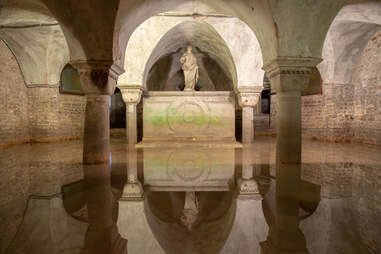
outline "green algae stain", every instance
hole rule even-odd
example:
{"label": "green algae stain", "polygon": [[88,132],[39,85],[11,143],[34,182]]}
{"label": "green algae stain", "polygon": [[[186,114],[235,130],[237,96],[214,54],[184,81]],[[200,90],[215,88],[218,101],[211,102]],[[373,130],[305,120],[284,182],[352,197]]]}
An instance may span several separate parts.
{"label": "green algae stain", "polygon": [[184,115],[179,115],[177,111],[172,108],[168,110],[168,108],[164,108],[163,110],[158,110],[154,111],[151,107],[146,106],[144,116],[144,120],[143,118],[144,123],[159,127],[170,125],[181,125],[185,126],[190,125],[195,125],[200,127],[209,125],[214,126],[222,126],[226,125],[220,118],[219,116],[215,115],[211,115],[210,118],[203,114],[196,114],[188,116]]}

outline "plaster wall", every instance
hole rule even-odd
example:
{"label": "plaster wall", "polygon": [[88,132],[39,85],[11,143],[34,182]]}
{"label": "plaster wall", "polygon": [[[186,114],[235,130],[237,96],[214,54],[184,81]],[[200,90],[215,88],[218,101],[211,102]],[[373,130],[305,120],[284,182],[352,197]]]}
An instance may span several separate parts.
{"label": "plaster wall", "polygon": [[85,97],[73,95],[60,94],[58,86],[52,86],[46,85],[28,88],[26,87],[22,73],[14,56],[5,43],[1,41],[0,46],[0,145],[4,145],[34,141],[40,141],[44,142],[78,138],[82,137],[85,105]]}

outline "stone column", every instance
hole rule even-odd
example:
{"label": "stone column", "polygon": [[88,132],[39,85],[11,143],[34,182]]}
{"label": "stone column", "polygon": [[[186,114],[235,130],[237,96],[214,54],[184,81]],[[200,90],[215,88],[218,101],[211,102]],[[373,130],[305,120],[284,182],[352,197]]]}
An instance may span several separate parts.
{"label": "stone column", "polygon": [[137,142],[137,106],[139,103],[141,99],[142,93],[142,86],[119,85],[118,87],[120,88],[123,98],[123,99],[126,104],[126,134],[127,144],[136,144]]}
{"label": "stone column", "polygon": [[322,59],[302,58],[293,58],[283,57],[278,59],[263,68],[269,73],[272,89],[276,92],[278,104],[276,120],[277,132],[276,163],[276,201],[277,205],[276,212],[275,225],[270,229],[270,233],[267,241],[262,243],[262,249],[264,254],[286,253],[308,253],[306,246],[304,237],[299,228],[299,208],[300,186],[301,158],[301,92],[308,87],[310,80],[310,76],[313,67],[319,63]]}
{"label": "stone column", "polygon": [[110,156],[109,137],[109,128],[110,124],[109,117],[109,109],[110,97],[115,88],[118,76],[123,73],[123,69],[107,61],[78,61],[70,63],[78,70],[80,77],[81,85],[87,100],[85,118],[84,136],[83,163],[86,164],[91,164],[102,163],[108,161]]}
{"label": "stone column", "polygon": [[314,68],[322,59],[306,58],[289,58],[283,57],[276,60],[263,68],[269,73],[272,88],[276,93],[278,105],[276,118],[277,134],[276,161],[277,170],[282,169],[300,169],[301,161],[301,92],[308,87],[313,66]]}
{"label": "stone column", "polygon": [[238,87],[238,102],[240,107],[242,107],[242,144],[252,144],[254,140],[254,108],[257,104],[259,100],[260,93],[261,87],[250,86]]}

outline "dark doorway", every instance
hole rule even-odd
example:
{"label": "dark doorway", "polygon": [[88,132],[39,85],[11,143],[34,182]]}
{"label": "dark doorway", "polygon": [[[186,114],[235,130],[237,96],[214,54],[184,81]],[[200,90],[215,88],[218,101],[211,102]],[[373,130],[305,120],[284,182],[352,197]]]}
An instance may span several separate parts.
{"label": "dark doorway", "polygon": [[126,128],[126,105],[123,100],[122,95],[119,89],[117,88],[116,87],[115,93],[111,96],[110,115],[110,128]]}

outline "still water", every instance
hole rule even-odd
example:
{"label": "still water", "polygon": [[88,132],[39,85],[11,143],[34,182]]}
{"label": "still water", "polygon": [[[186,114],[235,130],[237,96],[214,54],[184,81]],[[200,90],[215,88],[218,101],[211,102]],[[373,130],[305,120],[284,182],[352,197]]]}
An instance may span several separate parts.
{"label": "still water", "polygon": [[149,148],[135,149],[129,148],[119,139],[112,139],[111,163],[102,165],[82,166],[82,145],[78,141],[50,144],[20,145],[0,148],[0,253],[40,254],[49,253],[65,254],[74,253],[124,253],[135,254],[177,253],[194,254],[300,253],[323,254],[344,254],[381,254],[381,148],[367,145],[322,143],[314,141],[303,141],[302,167],[300,171],[275,169],[275,138],[256,138],[255,145],[243,148],[193,147],[173,148]]}

